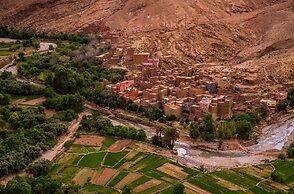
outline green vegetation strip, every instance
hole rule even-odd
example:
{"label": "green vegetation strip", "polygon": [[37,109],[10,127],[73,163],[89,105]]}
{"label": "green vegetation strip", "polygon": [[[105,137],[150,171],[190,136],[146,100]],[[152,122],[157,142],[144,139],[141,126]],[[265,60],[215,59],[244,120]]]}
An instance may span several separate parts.
{"label": "green vegetation strip", "polygon": [[82,167],[96,168],[101,166],[101,163],[106,154],[106,152],[100,152],[98,153],[93,153],[85,155],[80,161],[78,165]]}
{"label": "green vegetation strip", "polygon": [[116,142],[116,139],[107,137],[107,139],[106,137],[103,141],[103,143],[100,150],[105,150],[110,147],[110,146]]}
{"label": "green vegetation strip", "polygon": [[217,179],[213,178],[211,175],[207,174],[203,174],[203,175],[198,176],[195,178],[189,180],[188,182],[189,182],[203,189],[204,190],[208,191],[212,193],[239,193],[242,191],[232,191],[217,183],[218,182]]}
{"label": "green vegetation strip", "polygon": [[112,188],[106,187],[95,185],[88,185],[84,186],[80,191],[79,189],[79,193],[92,194],[92,193],[94,194],[98,193],[113,194],[118,194],[119,192]]}
{"label": "green vegetation strip", "polygon": [[288,184],[293,183],[294,181],[294,160],[283,161],[281,160],[276,160],[278,161],[274,161],[273,164],[274,165],[276,170],[274,170],[283,174],[285,178],[285,183]]}
{"label": "green vegetation strip", "polygon": [[143,176],[138,179],[127,185],[131,188],[129,189],[133,189],[142,184],[143,184],[148,181],[152,179],[151,178],[144,176]]}
{"label": "green vegetation strip", "polygon": [[214,174],[219,177],[243,188],[248,189],[252,187],[257,184],[261,180],[255,177],[254,178],[247,175],[240,174],[231,170],[226,170],[228,171],[219,171],[212,174]]}
{"label": "green vegetation strip", "polygon": [[104,161],[103,165],[106,166],[110,166],[112,167],[125,157],[129,152],[124,151],[124,152],[111,153],[107,153],[107,154]]}
{"label": "green vegetation strip", "polygon": [[114,186],[121,181],[121,180],[127,176],[129,172],[125,171],[121,171],[120,173],[109,182],[108,186]]}

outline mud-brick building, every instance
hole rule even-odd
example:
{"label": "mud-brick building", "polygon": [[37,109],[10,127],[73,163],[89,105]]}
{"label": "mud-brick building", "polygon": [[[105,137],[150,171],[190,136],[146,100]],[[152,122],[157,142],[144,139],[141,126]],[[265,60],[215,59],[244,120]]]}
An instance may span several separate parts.
{"label": "mud-brick building", "polygon": [[146,53],[142,53],[134,54],[133,57],[133,64],[136,65],[140,65],[142,64],[149,59],[150,55],[150,53],[144,52]]}
{"label": "mud-brick building", "polygon": [[231,85],[231,78],[229,77],[217,77],[214,79],[217,84],[218,88],[222,89],[226,89],[230,87]]}
{"label": "mud-brick building", "polygon": [[173,115],[177,117],[177,119],[181,118],[182,117],[183,109],[182,111],[183,102],[181,101],[172,101],[170,102],[165,104],[164,107],[164,112],[166,116],[170,116]]}

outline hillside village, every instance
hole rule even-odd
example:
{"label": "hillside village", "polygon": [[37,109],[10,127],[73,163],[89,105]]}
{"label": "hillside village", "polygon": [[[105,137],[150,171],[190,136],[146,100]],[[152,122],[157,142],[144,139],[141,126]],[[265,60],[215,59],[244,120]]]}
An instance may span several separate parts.
{"label": "hillside village", "polygon": [[116,84],[112,84],[106,81],[104,83],[106,88],[115,92],[124,97],[126,101],[131,100],[139,106],[151,111],[152,107],[158,107],[163,109],[166,116],[174,116],[178,119],[183,119],[191,121],[199,121],[208,113],[212,114],[213,118],[218,119],[230,119],[234,113],[241,113],[248,110],[255,111],[263,105],[267,107],[271,113],[275,112],[277,103],[282,102],[287,98],[287,88],[293,84],[279,84],[269,76],[266,75],[266,72],[259,68],[251,66],[230,66],[221,64],[205,64],[184,66],[171,69],[166,68],[158,58],[154,57],[152,52],[138,52],[134,46],[127,47],[122,45],[115,33],[106,40],[114,45],[109,52],[97,57],[104,61],[104,65],[110,68],[120,68],[129,70],[124,80]]}

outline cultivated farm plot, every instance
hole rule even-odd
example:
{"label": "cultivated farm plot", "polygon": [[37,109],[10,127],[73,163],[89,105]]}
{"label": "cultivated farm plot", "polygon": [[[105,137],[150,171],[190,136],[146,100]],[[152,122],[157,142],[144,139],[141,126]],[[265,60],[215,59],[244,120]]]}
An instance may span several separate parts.
{"label": "cultivated farm plot", "polygon": [[106,152],[101,152],[97,153],[91,153],[86,155],[79,161],[78,165],[82,167],[95,168],[96,168],[100,167],[105,155],[106,155]]}
{"label": "cultivated farm plot", "polygon": [[[173,193],[173,186],[180,183],[185,186],[185,193],[189,194],[196,193],[205,194],[224,193],[235,194],[256,193],[266,194],[277,193],[286,193],[293,185],[293,177],[294,167],[293,160],[285,161],[278,161],[268,164],[224,170],[208,173],[203,173],[197,170],[185,167],[167,158],[152,154],[139,152],[130,146],[133,142],[129,140],[118,140],[111,138],[96,137],[92,135],[90,139],[86,136],[81,136],[82,140],[78,140],[64,153],[58,157],[56,159],[50,174],[53,178],[58,179],[67,184],[75,184],[81,186],[79,193],[92,194],[99,192],[106,193],[119,193],[127,185],[133,193],[147,194],[152,193],[159,193],[168,194]],[[285,184],[276,183],[270,179],[270,174],[275,170],[279,172],[285,174],[286,180]],[[91,147],[88,140],[96,140],[91,143]]]}
{"label": "cultivated farm plot", "polygon": [[[79,139],[76,140],[74,145],[67,149],[65,153],[56,158],[54,168],[52,169],[51,176],[57,179],[61,179],[67,183],[73,183],[82,187],[83,193],[94,193],[95,189],[103,190],[102,188],[106,189],[109,193],[122,190],[127,184],[133,193],[155,193],[173,186],[171,184],[192,176],[192,174],[185,172],[183,167],[163,157],[140,152],[130,148],[130,146],[133,142],[129,140],[117,140],[110,138],[104,138],[97,136],[87,136],[81,135]],[[161,167],[164,169],[173,169],[172,173],[179,172],[179,175],[171,176],[156,169]],[[127,146],[129,149],[125,150]]]}
{"label": "cultivated farm plot", "polygon": [[75,144],[86,145],[86,146],[101,147],[104,139],[105,138],[97,136],[89,135],[81,135],[80,137],[75,140]]}
{"label": "cultivated farm plot", "polygon": [[[249,167],[245,167],[228,170],[224,170],[200,175],[190,179],[188,182],[193,185],[210,193],[259,193],[263,194],[280,193],[287,193],[290,187],[294,182],[292,178],[293,174],[293,160],[285,161],[278,161],[273,162],[272,164],[266,164]],[[285,174],[286,179],[285,184],[281,184],[273,181],[270,179],[270,175],[275,169],[280,172]],[[190,187],[187,187],[187,194],[190,190],[194,190]],[[197,193],[202,193],[198,191],[194,191]]]}
{"label": "cultivated farm plot", "polygon": [[120,152],[124,150],[124,149],[132,144],[132,141],[130,140],[119,140],[117,141],[108,148],[108,151],[111,152]]}

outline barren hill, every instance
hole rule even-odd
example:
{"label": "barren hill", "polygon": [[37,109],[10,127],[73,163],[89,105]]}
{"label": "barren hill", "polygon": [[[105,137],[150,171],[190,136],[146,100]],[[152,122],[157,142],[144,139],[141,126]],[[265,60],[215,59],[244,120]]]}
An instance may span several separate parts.
{"label": "barren hill", "polygon": [[241,63],[252,60],[259,64],[266,63],[267,67],[272,68],[268,72],[279,72],[290,79],[293,75],[293,62],[292,58],[294,42],[294,5],[293,0],[81,0],[22,0],[14,1],[0,0],[0,22],[21,27],[34,27],[40,30],[69,32],[84,31],[122,31],[124,39],[137,45],[138,49],[144,51],[153,51],[156,56],[168,58],[174,65],[179,64],[205,62],[220,62]]}

